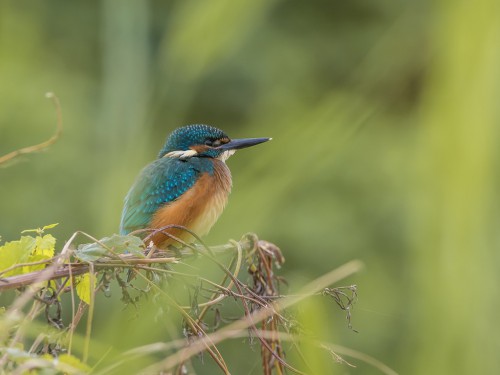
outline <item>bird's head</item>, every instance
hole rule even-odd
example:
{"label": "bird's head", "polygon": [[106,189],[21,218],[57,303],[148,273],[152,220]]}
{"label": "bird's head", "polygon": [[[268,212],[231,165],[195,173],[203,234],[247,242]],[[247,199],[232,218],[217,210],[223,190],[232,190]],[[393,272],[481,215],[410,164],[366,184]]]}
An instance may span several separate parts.
{"label": "bird's head", "polygon": [[220,159],[224,161],[238,149],[249,147],[265,142],[272,138],[257,138],[231,139],[221,130],[217,128],[202,124],[182,126],[169,135],[164,146],[158,156],[159,158],[166,157],[170,157],[182,159],[187,159],[193,157],[207,157]]}

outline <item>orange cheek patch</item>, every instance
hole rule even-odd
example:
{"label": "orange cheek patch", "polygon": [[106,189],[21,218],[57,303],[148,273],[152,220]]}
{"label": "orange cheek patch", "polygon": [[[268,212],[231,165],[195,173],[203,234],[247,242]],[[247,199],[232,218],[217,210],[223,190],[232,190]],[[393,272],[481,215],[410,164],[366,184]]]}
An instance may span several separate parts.
{"label": "orange cheek patch", "polygon": [[207,145],[194,145],[189,148],[195,151],[199,154],[206,152],[209,148]]}

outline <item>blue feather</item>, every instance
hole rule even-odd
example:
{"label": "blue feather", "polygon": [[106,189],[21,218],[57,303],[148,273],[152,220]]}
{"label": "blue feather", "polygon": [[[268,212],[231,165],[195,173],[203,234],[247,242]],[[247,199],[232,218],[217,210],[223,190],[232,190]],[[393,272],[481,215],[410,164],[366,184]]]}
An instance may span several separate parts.
{"label": "blue feather", "polygon": [[211,160],[207,158],[193,158],[188,161],[181,160],[176,158],[163,157],[154,161],[144,168],[131,188],[126,197],[120,225],[120,230],[121,234],[126,234],[138,229],[146,228],[150,223],[154,214],[159,208],[176,200],[192,187],[200,176],[204,173],[213,174],[213,164]]}

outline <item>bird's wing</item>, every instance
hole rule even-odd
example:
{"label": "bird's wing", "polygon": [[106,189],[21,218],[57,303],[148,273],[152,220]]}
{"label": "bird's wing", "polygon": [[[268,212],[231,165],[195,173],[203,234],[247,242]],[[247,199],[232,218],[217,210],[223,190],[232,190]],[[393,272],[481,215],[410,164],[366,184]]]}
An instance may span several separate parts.
{"label": "bird's wing", "polygon": [[126,234],[132,231],[148,227],[155,212],[162,206],[176,200],[194,185],[200,173],[199,169],[190,163],[174,158],[162,158],[153,162],[144,168],[131,188],[126,197],[120,225],[120,233]]}

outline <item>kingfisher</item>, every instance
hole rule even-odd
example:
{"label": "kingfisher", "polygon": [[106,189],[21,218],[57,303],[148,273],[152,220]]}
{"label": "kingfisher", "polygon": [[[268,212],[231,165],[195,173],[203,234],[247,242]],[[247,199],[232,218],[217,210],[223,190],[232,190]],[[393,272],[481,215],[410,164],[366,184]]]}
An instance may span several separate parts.
{"label": "kingfisher", "polygon": [[[207,234],[221,214],[227,202],[232,186],[232,180],[230,171],[225,161],[239,149],[250,147],[270,140],[272,138],[257,138],[231,139],[220,129],[202,124],[194,124],[178,128],[169,135],[156,160],[147,165],[140,173],[125,198],[120,227],[121,234],[127,234],[138,229],[160,229],[172,224],[187,228],[201,237]],[[179,246],[179,242],[160,231],[154,232],[150,238],[156,246],[164,248],[170,245]],[[194,237],[188,232],[179,228],[170,228],[163,231],[189,243],[194,242]]]}

